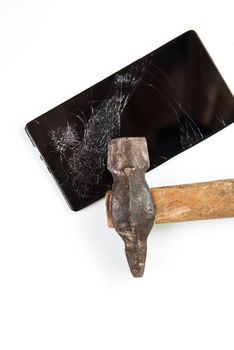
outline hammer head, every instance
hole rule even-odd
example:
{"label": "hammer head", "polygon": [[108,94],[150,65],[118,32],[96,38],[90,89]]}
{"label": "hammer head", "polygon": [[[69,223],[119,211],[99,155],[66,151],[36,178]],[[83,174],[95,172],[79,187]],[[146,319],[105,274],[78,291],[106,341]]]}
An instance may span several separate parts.
{"label": "hammer head", "polygon": [[125,249],[126,255],[130,269],[134,277],[139,277],[143,276],[147,249],[147,239],[153,225],[155,216],[155,206],[148,186],[145,179],[145,173],[150,164],[146,139],[142,137],[136,137],[134,138],[118,138],[111,141],[108,145],[108,157],[107,166],[113,177],[113,184],[109,204],[109,210],[113,225],[117,232],[123,240],[125,244]]}

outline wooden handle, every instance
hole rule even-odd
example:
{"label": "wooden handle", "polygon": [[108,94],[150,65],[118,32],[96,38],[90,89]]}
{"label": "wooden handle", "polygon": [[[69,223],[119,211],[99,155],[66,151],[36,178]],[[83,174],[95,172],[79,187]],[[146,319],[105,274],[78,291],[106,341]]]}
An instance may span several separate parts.
{"label": "wooden handle", "polygon": [[[200,183],[170,186],[155,188],[151,188],[151,193],[156,206],[156,210],[155,223],[169,223],[187,221],[211,219],[234,217],[234,179],[229,179],[227,180],[223,180]],[[108,208],[109,208],[110,192],[107,192],[105,197],[106,203],[107,223],[109,227],[113,227]]]}

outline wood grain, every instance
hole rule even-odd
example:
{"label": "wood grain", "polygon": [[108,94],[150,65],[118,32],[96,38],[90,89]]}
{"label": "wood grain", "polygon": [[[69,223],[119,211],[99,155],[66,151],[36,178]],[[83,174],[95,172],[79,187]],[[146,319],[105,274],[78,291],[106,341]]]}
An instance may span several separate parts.
{"label": "wood grain", "polygon": [[[169,223],[187,221],[212,219],[234,217],[234,179],[230,179],[224,180],[182,185],[151,188],[151,192],[156,206],[156,210],[155,223]],[[109,227],[113,227],[110,215],[108,210],[110,197],[110,192],[107,192],[105,197],[106,201],[106,205],[107,223]]]}

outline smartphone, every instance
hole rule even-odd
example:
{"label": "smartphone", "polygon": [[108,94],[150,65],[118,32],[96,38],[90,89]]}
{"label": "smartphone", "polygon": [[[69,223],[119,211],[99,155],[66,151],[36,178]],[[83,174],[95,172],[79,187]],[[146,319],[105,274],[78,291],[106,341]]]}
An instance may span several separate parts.
{"label": "smartphone", "polygon": [[188,31],[166,44],[129,65],[49,111],[26,124],[26,131],[33,143],[37,148],[71,208],[76,211],[83,208],[104,196],[106,191],[111,188],[112,178],[106,167],[107,155],[107,145],[110,140],[117,137],[134,136],[144,136],[147,140],[150,159],[150,169],[154,168],[179,153],[198,143],[227,126],[234,121],[234,98],[195,31]]}

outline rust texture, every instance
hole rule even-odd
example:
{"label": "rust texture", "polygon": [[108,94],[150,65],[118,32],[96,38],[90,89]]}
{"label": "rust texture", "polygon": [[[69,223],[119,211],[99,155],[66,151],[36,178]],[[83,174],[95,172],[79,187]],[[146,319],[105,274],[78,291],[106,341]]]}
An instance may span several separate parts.
{"label": "rust texture", "polygon": [[[170,223],[186,221],[202,220],[234,217],[234,179],[224,179],[226,180],[221,180],[206,182],[154,188],[150,189],[154,202],[157,206],[157,212],[155,216],[155,223],[159,224],[166,223]],[[112,220],[109,211],[109,203],[110,193],[107,191],[106,198],[107,222],[109,227],[113,227]]]}
{"label": "rust texture", "polygon": [[113,184],[108,203],[108,210],[113,226],[124,242],[126,255],[129,266],[133,276],[138,277],[143,276],[147,249],[147,239],[155,220],[155,205],[150,191],[145,179],[145,173],[150,164],[146,139],[143,137],[116,138],[108,143],[108,155],[107,166],[113,177]]}

